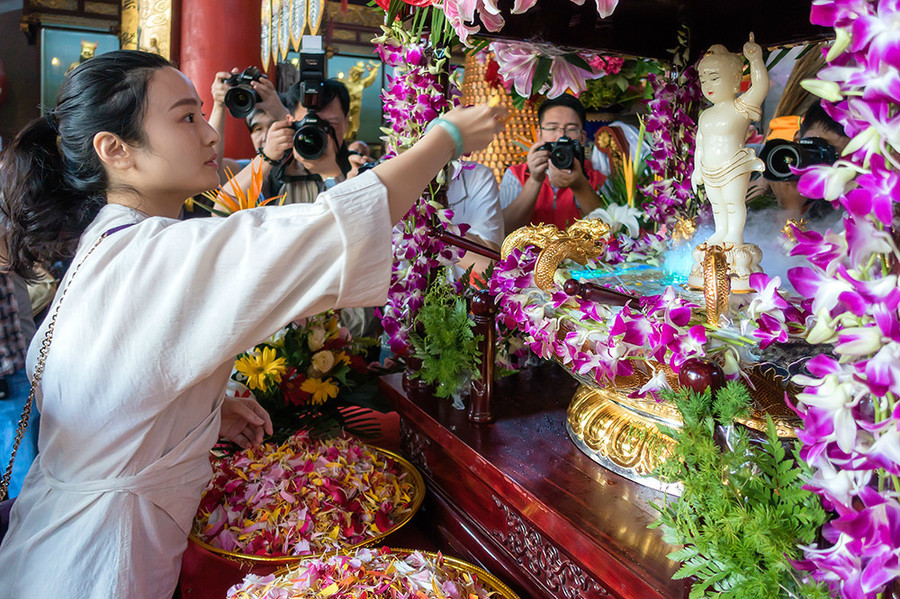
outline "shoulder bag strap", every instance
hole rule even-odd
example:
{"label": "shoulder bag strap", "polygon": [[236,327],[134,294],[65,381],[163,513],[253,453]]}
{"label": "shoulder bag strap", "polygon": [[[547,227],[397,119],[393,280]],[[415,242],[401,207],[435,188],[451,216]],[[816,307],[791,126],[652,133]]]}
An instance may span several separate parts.
{"label": "shoulder bag strap", "polygon": [[20,444],[24,436],[32,409],[36,390],[41,380],[46,359],[61,304],[77,272],[87,259],[107,236],[130,226],[135,223],[115,227],[104,232],[87,253],[72,273],[57,303],[41,345],[40,352],[35,367],[30,393],[17,426],[17,431],[8,465],[0,483],[0,501],[6,499],[11,478],[15,458]]}

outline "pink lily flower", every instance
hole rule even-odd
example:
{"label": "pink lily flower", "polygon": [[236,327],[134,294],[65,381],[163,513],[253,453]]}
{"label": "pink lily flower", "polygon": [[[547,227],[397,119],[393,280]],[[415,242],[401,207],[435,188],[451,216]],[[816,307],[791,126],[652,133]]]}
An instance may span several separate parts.
{"label": "pink lily flower", "polygon": [[490,47],[499,65],[499,73],[506,81],[511,81],[516,92],[523,97],[530,97],[532,93],[532,84],[539,58],[538,53],[525,44],[521,44],[501,42],[493,42]]}

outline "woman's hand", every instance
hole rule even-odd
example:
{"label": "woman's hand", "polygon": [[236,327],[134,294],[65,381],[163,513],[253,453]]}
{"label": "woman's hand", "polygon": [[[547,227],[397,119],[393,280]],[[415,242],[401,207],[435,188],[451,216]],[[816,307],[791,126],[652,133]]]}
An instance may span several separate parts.
{"label": "woman's hand", "polygon": [[221,408],[221,419],[219,437],[235,443],[244,449],[261,444],[266,434],[273,434],[273,426],[269,415],[255,399],[226,396]]}
{"label": "woman's hand", "polygon": [[460,131],[463,141],[463,153],[467,154],[481,150],[488,146],[496,134],[503,130],[508,112],[505,108],[485,103],[469,107],[457,107],[443,115],[444,119],[455,125]]}

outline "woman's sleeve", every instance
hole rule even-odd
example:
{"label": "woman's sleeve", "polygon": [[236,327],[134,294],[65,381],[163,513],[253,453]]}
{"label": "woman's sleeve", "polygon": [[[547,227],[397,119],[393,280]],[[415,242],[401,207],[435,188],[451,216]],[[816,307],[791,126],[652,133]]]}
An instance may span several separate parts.
{"label": "woman's sleeve", "polygon": [[154,319],[153,332],[139,342],[165,352],[165,363],[180,371],[185,364],[190,377],[202,376],[266,338],[291,321],[332,308],[384,304],[389,283],[391,263],[391,225],[385,188],[374,173],[366,173],[321,195],[316,203],[245,210],[223,219],[197,219],[171,224],[148,221],[109,238],[116,244],[110,258],[113,280],[105,282],[128,292],[111,296],[113,314],[125,309],[139,318]]}

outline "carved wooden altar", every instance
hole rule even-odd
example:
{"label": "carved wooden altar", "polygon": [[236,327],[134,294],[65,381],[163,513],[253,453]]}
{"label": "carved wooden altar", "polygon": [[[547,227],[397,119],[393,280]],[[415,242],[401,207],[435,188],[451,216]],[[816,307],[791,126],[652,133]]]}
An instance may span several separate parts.
{"label": "carved wooden altar", "polygon": [[382,386],[400,415],[401,449],[423,472],[429,491],[420,519],[448,553],[479,563],[517,590],[523,598],[658,598],[687,597],[687,586],[671,578],[678,566],[665,557],[674,548],[663,542],[661,531],[646,529],[656,516],[650,504],[663,502],[666,496],[627,480],[599,466],[575,447],[565,431],[566,408],[577,384],[556,365],[546,364],[496,382],[493,407],[496,420],[493,424],[472,424],[464,411],[454,409],[446,402],[411,388],[405,391],[400,374],[383,378]]}

